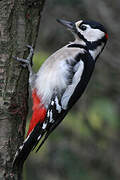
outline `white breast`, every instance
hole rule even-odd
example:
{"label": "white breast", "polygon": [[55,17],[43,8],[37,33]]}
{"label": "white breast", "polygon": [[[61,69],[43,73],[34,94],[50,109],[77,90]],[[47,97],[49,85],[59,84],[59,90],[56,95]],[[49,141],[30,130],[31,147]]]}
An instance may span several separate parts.
{"label": "white breast", "polygon": [[[37,77],[35,83],[35,88],[37,89],[37,93],[42,99],[42,103],[47,107],[50,102],[51,98],[55,91],[57,91],[58,96],[59,95],[67,88],[68,84],[68,80],[67,78],[69,74],[69,67],[67,63],[66,62],[67,59],[69,59],[73,60],[75,56],[79,53],[80,53],[80,50],[79,48],[70,48],[64,47],[55,53],[46,60],[40,69],[37,74]],[[83,51],[81,50],[83,53],[84,51],[83,49]]]}

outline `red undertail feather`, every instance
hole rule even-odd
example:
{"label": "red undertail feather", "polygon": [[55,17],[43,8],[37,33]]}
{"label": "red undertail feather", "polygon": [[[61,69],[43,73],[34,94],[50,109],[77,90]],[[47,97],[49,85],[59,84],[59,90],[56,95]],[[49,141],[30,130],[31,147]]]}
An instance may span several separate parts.
{"label": "red undertail feather", "polygon": [[106,32],[105,36],[107,40],[108,38],[108,34]]}
{"label": "red undertail feather", "polygon": [[46,109],[42,103],[41,104],[41,99],[40,98],[37,94],[36,89],[34,89],[32,93],[33,102],[33,106],[32,110],[33,110],[32,118],[30,122],[29,129],[27,133],[27,137],[29,134],[33,129],[39,121],[42,122],[45,120],[46,113]]}

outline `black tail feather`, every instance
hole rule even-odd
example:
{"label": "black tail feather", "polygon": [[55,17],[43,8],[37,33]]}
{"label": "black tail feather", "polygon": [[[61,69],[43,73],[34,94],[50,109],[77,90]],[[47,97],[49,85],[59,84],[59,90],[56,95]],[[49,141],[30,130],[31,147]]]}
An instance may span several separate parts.
{"label": "black tail feather", "polygon": [[44,134],[45,133],[42,128],[42,123],[39,122],[30,134],[25,140],[22,145],[21,145],[16,153],[13,163],[13,169],[16,168],[22,167],[24,163],[24,162],[27,158],[29,154],[32,150],[38,143]]}
{"label": "black tail feather", "polygon": [[37,153],[38,151],[44,143],[48,137],[52,132],[60,123],[63,119],[67,113],[67,111],[64,111],[63,110],[62,115],[57,121],[52,124],[48,124],[46,129],[42,128],[43,127],[43,123],[38,123],[33,130],[28,136],[23,143],[19,148],[15,156],[13,163],[13,169],[17,168],[22,167],[25,161],[32,150],[34,150],[37,145],[43,136],[44,136],[44,137],[36,151]]}

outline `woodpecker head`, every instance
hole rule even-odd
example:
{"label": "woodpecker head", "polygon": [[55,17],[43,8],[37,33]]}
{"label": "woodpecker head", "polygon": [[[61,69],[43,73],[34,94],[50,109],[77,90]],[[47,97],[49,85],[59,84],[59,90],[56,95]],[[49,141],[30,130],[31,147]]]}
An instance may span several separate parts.
{"label": "woodpecker head", "polygon": [[97,22],[93,21],[88,21],[82,20],[75,22],[71,22],[59,19],[57,21],[65,26],[71,31],[72,31],[72,32],[77,40],[81,41],[81,40],[83,41],[85,45],[90,45],[92,49],[91,43],[92,44],[101,43],[106,44],[108,37],[108,35],[104,27],[104,26]]}

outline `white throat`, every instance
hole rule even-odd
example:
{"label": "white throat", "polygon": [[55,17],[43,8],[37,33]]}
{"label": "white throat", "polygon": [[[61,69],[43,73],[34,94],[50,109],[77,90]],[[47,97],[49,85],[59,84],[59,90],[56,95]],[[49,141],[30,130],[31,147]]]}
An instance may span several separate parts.
{"label": "white throat", "polygon": [[96,58],[101,52],[103,48],[104,44],[103,42],[102,44],[95,49],[93,50],[89,50],[89,52],[94,60],[96,60]]}
{"label": "white throat", "polygon": [[75,44],[79,44],[85,46],[86,46],[86,44],[83,40],[78,38],[78,36],[77,36],[74,42]]}

